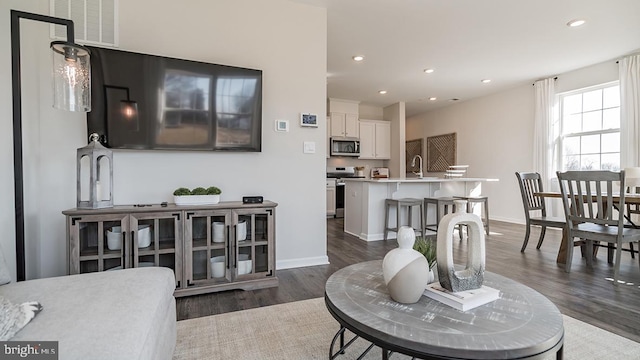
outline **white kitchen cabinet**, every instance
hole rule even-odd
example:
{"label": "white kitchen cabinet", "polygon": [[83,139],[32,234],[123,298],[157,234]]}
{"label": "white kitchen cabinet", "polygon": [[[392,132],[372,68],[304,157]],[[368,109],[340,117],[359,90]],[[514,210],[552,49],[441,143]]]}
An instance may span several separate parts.
{"label": "white kitchen cabinet", "polygon": [[360,159],[390,159],[390,140],[391,138],[390,134],[391,130],[389,121],[367,120],[361,119],[359,122],[360,144]]}
{"label": "white kitchen cabinet", "polygon": [[336,213],[336,191],[335,180],[331,179],[326,181],[326,198],[327,216],[334,216]]}
{"label": "white kitchen cabinet", "polygon": [[358,114],[348,113],[334,112],[330,112],[331,122],[331,137],[342,137],[359,138],[359,127]]}

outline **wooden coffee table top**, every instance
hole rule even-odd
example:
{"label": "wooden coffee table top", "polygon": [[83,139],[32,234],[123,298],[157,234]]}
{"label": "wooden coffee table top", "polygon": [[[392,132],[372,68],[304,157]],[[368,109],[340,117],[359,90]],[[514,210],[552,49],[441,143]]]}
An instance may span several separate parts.
{"label": "wooden coffee table top", "polygon": [[562,315],[554,304],[535,290],[512,280],[486,271],[484,285],[501,290],[500,299],[490,303],[465,312],[460,311],[424,296],[415,304],[400,304],[390,299],[382,274],[382,261],[378,260],[351,265],[336,272],[326,281],[325,302],[332,315],[344,326],[358,335],[385,349],[400,352],[408,355],[427,358],[504,359],[535,357],[541,354],[558,350],[562,347],[564,332]]}

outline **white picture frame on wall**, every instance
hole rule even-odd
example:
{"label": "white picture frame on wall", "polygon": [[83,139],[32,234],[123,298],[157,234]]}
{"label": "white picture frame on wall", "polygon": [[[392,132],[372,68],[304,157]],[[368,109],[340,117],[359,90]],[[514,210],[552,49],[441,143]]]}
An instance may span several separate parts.
{"label": "white picture frame on wall", "polygon": [[280,132],[288,132],[289,130],[289,122],[286,120],[275,120],[275,131]]}
{"label": "white picture frame on wall", "polygon": [[318,127],[318,118],[316,114],[306,113],[302,113],[300,118],[300,122],[301,126],[306,127]]}

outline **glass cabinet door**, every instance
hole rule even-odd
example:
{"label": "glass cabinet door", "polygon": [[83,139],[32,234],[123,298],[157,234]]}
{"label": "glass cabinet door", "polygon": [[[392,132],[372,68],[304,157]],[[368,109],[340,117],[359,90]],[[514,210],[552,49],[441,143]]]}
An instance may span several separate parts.
{"label": "glass cabinet door", "polygon": [[229,283],[232,279],[230,268],[231,261],[230,244],[230,212],[223,210],[210,210],[208,211],[201,211],[187,212],[185,220],[185,267],[187,286],[206,284],[211,285]]}
{"label": "glass cabinet door", "polygon": [[176,280],[176,287],[181,288],[182,270],[182,241],[181,237],[182,231],[182,224],[180,220],[180,213],[162,212],[155,213],[132,214],[130,221],[130,230],[132,260],[131,267],[137,267],[158,266],[171,268],[174,272]]}
{"label": "glass cabinet door", "polygon": [[274,236],[273,209],[249,209],[245,210],[233,210],[234,237],[233,252],[235,256],[233,269],[234,271],[234,278],[241,280],[246,279],[263,278],[266,276],[273,276],[274,252],[273,240]]}
{"label": "glass cabinet door", "polygon": [[111,215],[92,215],[72,216],[68,218],[70,242],[69,253],[70,258],[69,265],[69,273],[74,274],[121,269],[130,266],[127,254],[129,250],[127,246],[128,242],[129,217],[125,214],[115,214]]}

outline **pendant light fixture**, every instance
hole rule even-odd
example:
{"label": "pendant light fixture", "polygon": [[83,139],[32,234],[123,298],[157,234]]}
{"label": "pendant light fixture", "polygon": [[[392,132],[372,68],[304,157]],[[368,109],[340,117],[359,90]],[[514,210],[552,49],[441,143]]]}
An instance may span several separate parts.
{"label": "pendant light fixture", "polygon": [[20,44],[20,20],[23,19],[65,26],[66,30],[66,41],[62,42],[58,41],[51,43],[51,47],[53,59],[53,83],[54,107],[60,109],[86,112],[91,110],[90,97],[90,66],[89,59],[90,53],[88,49],[74,43],[74,24],[72,20],[14,10],[11,10],[11,47],[12,81],[13,133],[15,225],[16,249],[16,277],[18,281],[26,280],[26,268],[24,212],[24,201],[22,131],[22,106]]}
{"label": "pendant light fixture", "polygon": [[53,95],[53,104],[54,108],[70,111],[80,111],[87,112],[91,110],[90,51],[86,48],[82,46],[68,42],[56,41],[51,43],[53,67],[52,75]]}

